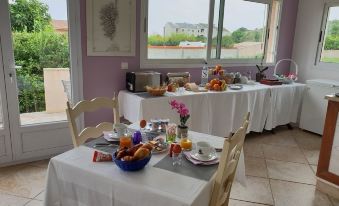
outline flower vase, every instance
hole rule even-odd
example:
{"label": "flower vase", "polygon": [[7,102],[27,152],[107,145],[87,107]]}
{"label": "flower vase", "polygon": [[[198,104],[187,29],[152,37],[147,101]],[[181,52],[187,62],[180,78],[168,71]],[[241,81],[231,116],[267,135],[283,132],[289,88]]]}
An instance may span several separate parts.
{"label": "flower vase", "polygon": [[177,128],[177,137],[180,138],[184,136],[185,137],[189,136],[188,135],[188,128],[185,124],[184,126],[182,125],[178,125]]}

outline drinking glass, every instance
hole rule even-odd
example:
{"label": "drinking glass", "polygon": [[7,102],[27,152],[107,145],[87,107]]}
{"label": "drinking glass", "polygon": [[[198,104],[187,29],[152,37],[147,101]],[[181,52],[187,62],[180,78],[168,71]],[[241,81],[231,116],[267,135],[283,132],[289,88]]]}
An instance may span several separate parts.
{"label": "drinking glass", "polygon": [[175,142],[176,140],[176,127],[178,127],[174,124],[169,124],[167,125],[166,126],[166,141],[170,143]]}
{"label": "drinking glass", "polygon": [[182,163],[182,154],[181,152],[179,153],[172,152],[173,167],[174,166],[183,164]]}
{"label": "drinking glass", "polygon": [[131,136],[122,136],[124,137],[120,137],[120,148],[126,148],[124,147],[130,148],[132,145],[132,141]]}
{"label": "drinking glass", "polygon": [[182,138],[184,137],[182,137],[180,141],[181,148],[187,151],[193,150],[192,149],[192,141],[187,137]]}

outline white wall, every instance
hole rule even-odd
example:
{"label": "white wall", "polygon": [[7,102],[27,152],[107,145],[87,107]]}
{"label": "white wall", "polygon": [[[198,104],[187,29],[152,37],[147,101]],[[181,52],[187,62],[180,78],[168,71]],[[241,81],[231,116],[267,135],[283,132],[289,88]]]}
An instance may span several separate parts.
{"label": "white wall", "polygon": [[299,0],[298,14],[297,19],[295,35],[294,40],[293,57],[299,65],[299,77],[301,82],[305,82],[305,80],[312,79],[316,79],[320,78],[325,79],[339,80],[339,63],[336,68],[332,68],[324,67],[319,65],[315,65],[315,61],[317,50],[319,34],[324,10],[325,2],[330,0]]}

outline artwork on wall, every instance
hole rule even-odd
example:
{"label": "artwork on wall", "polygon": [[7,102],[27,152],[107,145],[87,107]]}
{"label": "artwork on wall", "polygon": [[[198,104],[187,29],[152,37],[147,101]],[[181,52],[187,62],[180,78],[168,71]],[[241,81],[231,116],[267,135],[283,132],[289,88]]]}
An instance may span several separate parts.
{"label": "artwork on wall", "polygon": [[87,56],[135,56],[135,43],[136,11],[136,4],[135,0],[87,0],[86,5],[87,33]]}

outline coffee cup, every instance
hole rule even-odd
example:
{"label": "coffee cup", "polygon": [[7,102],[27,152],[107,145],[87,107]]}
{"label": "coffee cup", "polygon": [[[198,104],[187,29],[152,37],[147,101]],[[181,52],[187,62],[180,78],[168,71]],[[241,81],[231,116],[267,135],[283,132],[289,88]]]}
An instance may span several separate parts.
{"label": "coffee cup", "polygon": [[207,157],[211,155],[213,153],[213,149],[215,149],[207,142],[201,141],[196,143],[196,149],[199,155],[203,157]]}
{"label": "coffee cup", "polygon": [[124,136],[127,130],[127,126],[125,124],[121,123],[117,123],[113,125],[113,129],[116,131],[117,135],[117,137],[121,137]]}

